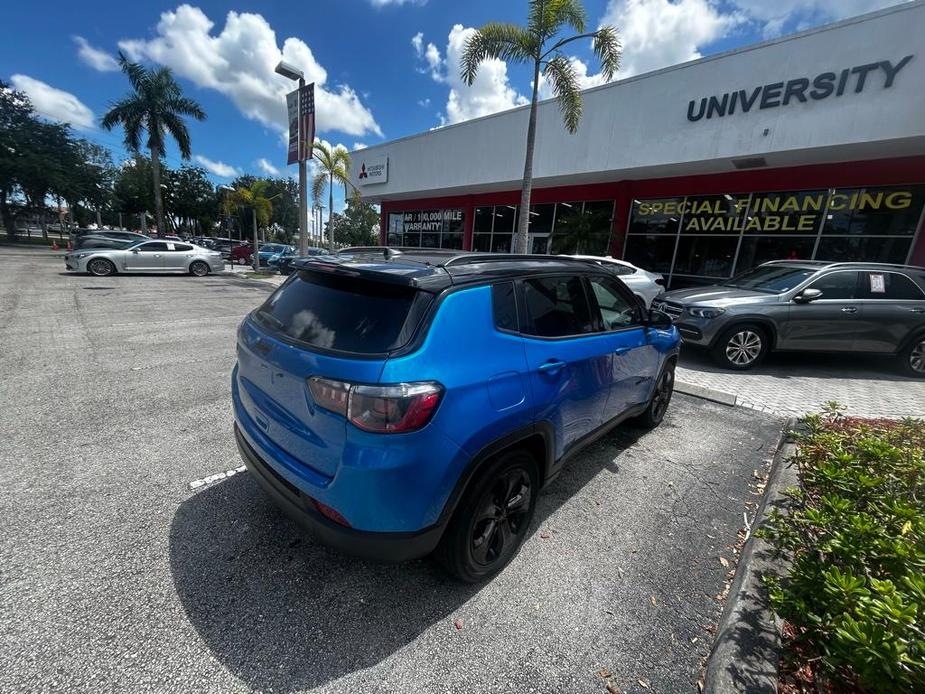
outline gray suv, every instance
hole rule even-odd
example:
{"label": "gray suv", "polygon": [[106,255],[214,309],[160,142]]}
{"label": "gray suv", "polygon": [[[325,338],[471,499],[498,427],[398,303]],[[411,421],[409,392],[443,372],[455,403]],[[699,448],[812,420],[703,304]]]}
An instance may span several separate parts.
{"label": "gray suv", "polygon": [[675,290],[662,294],[653,301],[652,307],[670,315],[686,343],[706,347],[723,367],[739,370],[748,369],[758,364],[770,350],[869,353],[891,354],[899,356],[903,369],[911,375],[925,379],[925,268],[890,264],[783,260],[769,262],[718,285]]}

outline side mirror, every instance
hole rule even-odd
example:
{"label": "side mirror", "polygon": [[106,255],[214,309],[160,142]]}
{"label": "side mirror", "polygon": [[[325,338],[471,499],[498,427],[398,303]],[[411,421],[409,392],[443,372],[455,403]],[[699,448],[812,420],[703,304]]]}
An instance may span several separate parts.
{"label": "side mirror", "polygon": [[655,329],[666,330],[672,326],[672,320],[669,315],[661,311],[654,309],[649,309],[646,318],[646,325]]}
{"label": "side mirror", "polygon": [[821,297],[824,293],[821,290],[813,288],[807,288],[795,296],[794,299],[797,303],[808,303]]}

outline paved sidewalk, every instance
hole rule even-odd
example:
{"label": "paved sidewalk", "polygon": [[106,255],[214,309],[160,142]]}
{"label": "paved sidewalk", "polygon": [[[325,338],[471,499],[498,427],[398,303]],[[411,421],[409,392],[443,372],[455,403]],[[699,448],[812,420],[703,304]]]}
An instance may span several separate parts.
{"label": "paved sidewalk", "polygon": [[847,414],[859,416],[903,417],[908,416],[925,417],[925,381],[906,377],[901,373],[893,360],[888,358],[830,354],[771,354],[759,367],[747,372],[731,372],[717,367],[706,353],[692,348],[685,348],[682,353],[677,373],[677,381],[736,395],[736,404],[766,412],[798,416],[818,409],[825,402],[834,400],[847,407]]}

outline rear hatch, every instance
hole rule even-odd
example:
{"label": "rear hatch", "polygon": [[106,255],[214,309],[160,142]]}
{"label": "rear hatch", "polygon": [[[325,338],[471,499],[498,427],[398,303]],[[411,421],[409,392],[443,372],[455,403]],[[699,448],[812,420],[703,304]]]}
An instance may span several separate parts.
{"label": "rear hatch", "polygon": [[346,418],[316,406],[306,380],[314,376],[357,383],[377,383],[389,352],[408,343],[433,295],[408,285],[316,270],[299,270],[241,325],[237,347],[239,391],[243,408],[265,436],[290,456],[328,478],[335,476],[346,440]]}

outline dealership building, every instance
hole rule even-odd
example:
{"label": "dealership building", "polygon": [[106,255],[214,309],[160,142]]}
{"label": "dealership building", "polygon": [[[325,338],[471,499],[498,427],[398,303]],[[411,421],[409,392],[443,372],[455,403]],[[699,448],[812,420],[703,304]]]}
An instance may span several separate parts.
{"label": "dealership building", "polygon": [[[611,255],[665,275],[673,287],[715,282],[770,259],[866,260],[925,265],[925,1],[919,0],[823,27],[592,88],[583,93],[584,112],[576,134],[566,132],[555,100],[539,103],[529,230],[531,252]],[[353,154],[353,182],[368,201],[381,204],[381,243],[393,246],[421,246],[509,252],[518,217],[529,107],[522,107],[370,147]]]}

